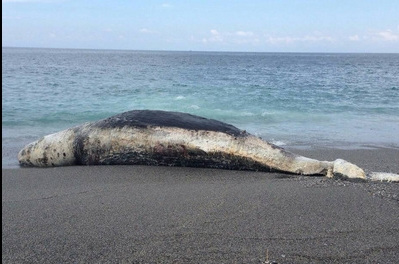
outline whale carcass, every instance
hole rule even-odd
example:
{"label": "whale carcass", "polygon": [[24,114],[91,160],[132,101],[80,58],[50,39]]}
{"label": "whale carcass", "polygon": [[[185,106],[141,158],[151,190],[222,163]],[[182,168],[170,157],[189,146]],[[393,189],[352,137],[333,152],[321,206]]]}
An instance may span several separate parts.
{"label": "whale carcass", "polygon": [[159,165],[216,168],[240,170],[277,171],[301,175],[324,175],[328,177],[337,177],[365,179],[366,175],[364,171],[355,165],[340,159],[333,161],[321,161],[304,157],[290,152],[226,123],[185,113],[153,110],[135,110],[116,115],[99,121],[86,123],[57,133],[45,136],[38,140],[29,144],[19,152],[18,159],[21,166],[49,167],[54,166],[81,165]]}

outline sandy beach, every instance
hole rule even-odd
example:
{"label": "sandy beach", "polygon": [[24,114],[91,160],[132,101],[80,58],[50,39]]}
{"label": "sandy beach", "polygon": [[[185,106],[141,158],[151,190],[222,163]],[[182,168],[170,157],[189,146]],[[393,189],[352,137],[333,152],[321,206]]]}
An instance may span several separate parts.
{"label": "sandy beach", "polygon": [[[193,168],[134,166],[79,166],[42,169],[2,169],[2,263],[267,263],[308,263],[399,263],[399,184],[378,182],[353,182],[316,177],[295,176],[287,174]],[[379,171],[399,173],[399,149],[383,149],[354,150],[324,149],[293,150],[293,152],[321,160],[346,159],[369,171]]]}

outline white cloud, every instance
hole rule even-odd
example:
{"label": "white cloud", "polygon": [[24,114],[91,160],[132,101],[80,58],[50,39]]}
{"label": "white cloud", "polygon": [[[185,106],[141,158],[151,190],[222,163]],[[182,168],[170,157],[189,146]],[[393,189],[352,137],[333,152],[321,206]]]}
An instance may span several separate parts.
{"label": "white cloud", "polygon": [[293,41],[294,40],[290,37],[278,37],[268,36],[266,40],[266,42],[274,44],[277,43],[282,42],[289,43]]}
{"label": "white cloud", "polygon": [[363,35],[356,34],[348,37],[349,41],[369,41],[390,42],[395,42],[399,41],[399,25],[398,27],[398,32],[396,32],[390,29],[388,29],[380,31],[369,32]]}
{"label": "white cloud", "polygon": [[235,34],[235,35],[243,37],[250,37],[254,35],[254,33],[250,31],[237,31]]}
{"label": "white cloud", "polygon": [[[243,45],[248,44],[258,46],[262,43],[275,44],[279,44],[286,43],[284,44],[306,43],[329,42],[334,42],[337,40],[331,36],[323,34],[319,32],[315,32],[312,34],[301,36],[286,36],[264,35],[260,35],[255,32],[251,31],[244,31],[240,30],[238,31],[222,32],[212,28],[209,32],[208,36],[203,37],[201,41],[206,44],[215,43],[234,44]],[[190,39],[193,41],[193,37]]]}
{"label": "white cloud", "polygon": [[266,42],[273,44],[280,43],[284,43],[288,44],[296,42],[317,42],[326,41],[331,42],[335,39],[330,36],[325,36],[317,34],[318,35],[308,35],[300,37],[286,36],[282,37],[268,36],[267,35]]}
{"label": "white cloud", "polygon": [[219,32],[219,31],[215,29],[211,29],[210,32],[210,36],[202,38],[202,42],[205,43],[213,43],[217,42],[241,44],[251,43],[255,44],[260,42],[259,38],[256,35],[256,34],[250,31],[246,31],[224,32]]}
{"label": "white cloud", "polygon": [[360,39],[359,35],[355,34],[357,35],[350,36],[347,38],[351,41],[359,41]]}
{"label": "white cloud", "polygon": [[163,3],[161,6],[164,8],[168,8],[172,7],[172,5],[168,3]]}
{"label": "white cloud", "polygon": [[215,36],[220,35],[220,34],[217,30],[213,29],[211,31],[210,29],[211,34]]}
{"label": "white cloud", "polygon": [[223,37],[216,29],[212,29],[211,31],[210,29],[211,36],[208,38],[203,38],[202,41],[203,43],[214,42],[222,42],[224,41]]}
{"label": "white cloud", "polygon": [[398,41],[399,39],[399,35],[394,33],[393,31],[388,29],[388,30],[381,31],[376,33],[374,39],[378,40],[389,41]]}
{"label": "white cloud", "polygon": [[318,36],[308,35],[302,38],[299,38],[300,41],[311,41],[311,42],[326,41],[331,42],[335,40],[330,36]]}
{"label": "white cloud", "polygon": [[155,32],[146,28],[141,28],[139,31],[144,34],[150,34],[155,33]]}

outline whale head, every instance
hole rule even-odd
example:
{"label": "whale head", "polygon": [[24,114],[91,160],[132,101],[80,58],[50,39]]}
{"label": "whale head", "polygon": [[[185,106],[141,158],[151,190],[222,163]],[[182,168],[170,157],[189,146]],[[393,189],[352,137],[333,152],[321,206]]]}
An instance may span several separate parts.
{"label": "whale head", "polygon": [[31,155],[32,152],[35,152],[33,155],[33,156],[37,156],[37,151],[34,150],[36,145],[38,141],[35,141],[25,146],[18,154],[18,159],[20,166],[26,167],[35,166],[35,163],[30,160],[32,160]]}
{"label": "whale head", "polygon": [[18,159],[20,166],[25,167],[30,167],[34,166],[39,167],[58,166],[73,165],[75,162],[75,158],[73,148],[74,130],[66,130],[54,134],[48,135],[27,145],[18,153]]}

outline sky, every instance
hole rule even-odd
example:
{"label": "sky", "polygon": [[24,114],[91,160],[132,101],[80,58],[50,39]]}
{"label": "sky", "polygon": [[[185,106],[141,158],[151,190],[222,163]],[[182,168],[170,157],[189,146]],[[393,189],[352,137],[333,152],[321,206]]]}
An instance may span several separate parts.
{"label": "sky", "polygon": [[2,0],[2,47],[80,48],[85,49],[159,50],[270,52],[370,52],[399,53],[399,0],[220,0],[174,0],[168,1],[142,0]]}

